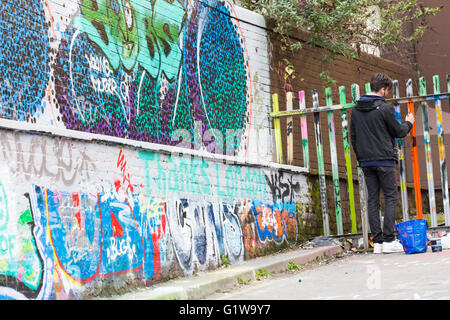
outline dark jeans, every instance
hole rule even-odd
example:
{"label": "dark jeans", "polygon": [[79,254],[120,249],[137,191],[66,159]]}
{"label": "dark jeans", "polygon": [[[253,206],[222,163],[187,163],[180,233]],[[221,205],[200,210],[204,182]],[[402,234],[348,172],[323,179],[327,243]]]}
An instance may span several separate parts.
{"label": "dark jeans", "polygon": [[[391,167],[364,167],[362,168],[364,175],[368,193],[368,206],[367,204],[369,223],[374,243],[390,242],[396,239],[394,234],[395,224],[396,208],[398,200],[398,193],[396,181],[396,173],[395,166]],[[380,188],[383,192],[385,204],[383,230],[381,227],[380,217],[379,213],[380,207]]]}

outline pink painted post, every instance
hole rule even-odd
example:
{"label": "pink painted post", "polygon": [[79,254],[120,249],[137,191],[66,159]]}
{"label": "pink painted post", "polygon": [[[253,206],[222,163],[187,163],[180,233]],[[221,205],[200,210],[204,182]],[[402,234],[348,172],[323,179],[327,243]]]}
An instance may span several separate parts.
{"label": "pink painted post", "polygon": [[[307,120],[306,115],[305,113],[300,115],[301,121],[301,135],[302,139],[303,155],[304,167],[309,168],[309,156],[308,143],[308,139]],[[300,91],[298,92],[299,100],[299,104],[300,110],[305,110],[306,108],[305,97],[305,93],[304,91]]]}

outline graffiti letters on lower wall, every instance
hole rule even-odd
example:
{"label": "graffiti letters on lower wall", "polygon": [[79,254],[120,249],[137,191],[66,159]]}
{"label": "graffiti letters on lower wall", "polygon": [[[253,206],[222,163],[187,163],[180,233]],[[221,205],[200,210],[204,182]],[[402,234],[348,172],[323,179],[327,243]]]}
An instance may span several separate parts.
{"label": "graffiti letters on lower wall", "polygon": [[[304,201],[305,177],[273,169],[234,165],[185,155],[171,155],[37,134],[29,134],[0,129],[0,299],[79,299],[130,285],[148,285],[174,276],[185,275],[219,266],[223,256],[235,263],[254,257],[270,245],[281,245],[296,240],[298,232],[296,207],[298,203]],[[0,118],[24,124],[21,128],[33,125],[60,129],[71,136],[72,130],[230,155],[246,158],[248,148],[254,158],[270,160],[272,153],[260,154],[257,141],[269,142],[270,136],[263,96],[268,80],[267,40],[261,30],[256,34],[249,23],[244,29],[231,1],[161,0],[80,0],[76,1],[36,0],[0,0]],[[249,149],[250,137],[255,139]]]}
{"label": "graffiti letters on lower wall", "polygon": [[109,287],[117,288],[132,283],[146,286],[173,275],[181,276],[220,266],[223,255],[235,264],[254,257],[268,245],[277,245],[296,241],[298,235],[296,204],[302,202],[307,184],[304,176],[275,170],[228,164],[189,156],[169,155],[39,135],[0,130],[0,299],[82,299]]}

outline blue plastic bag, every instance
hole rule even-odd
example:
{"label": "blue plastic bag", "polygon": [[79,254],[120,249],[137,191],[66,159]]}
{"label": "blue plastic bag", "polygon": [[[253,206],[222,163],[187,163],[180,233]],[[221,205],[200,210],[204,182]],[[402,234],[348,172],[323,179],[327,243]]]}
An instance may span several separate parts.
{"label": "blue plastic bag", "polygon": [[421,253],[426,252],[427,248],[427,234],[428,224],[425,219],[419,219],[415,220],[411,220],[394,225],[398,235],[398,236],[406,254]]}

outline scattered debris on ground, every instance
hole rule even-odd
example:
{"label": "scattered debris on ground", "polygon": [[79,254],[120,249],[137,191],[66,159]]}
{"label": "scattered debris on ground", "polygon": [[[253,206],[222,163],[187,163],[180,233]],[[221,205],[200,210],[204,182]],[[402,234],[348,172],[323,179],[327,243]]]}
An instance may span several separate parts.
{"label": "scattered debris on ground", "polygon": [[[345,251],[349,251],[353,253],[368,252],[364,248],[363,238],[356,238],[354,239],[346,237],[338,237],[322,236],[318,236],[300,245],[300,247],[306,249],[319,247],[324,246],[329,246],[338,245]],[[369,242],[369,250],[374,246]]]}
{"label": "scattered debris on ground", "polygon": [[323,236],[319,236],[299,246],[302,248],[314,248],[324,246],[329,246],[338,245],[342,247],[345,246],[345,240],[340,238],[331,237]]}

